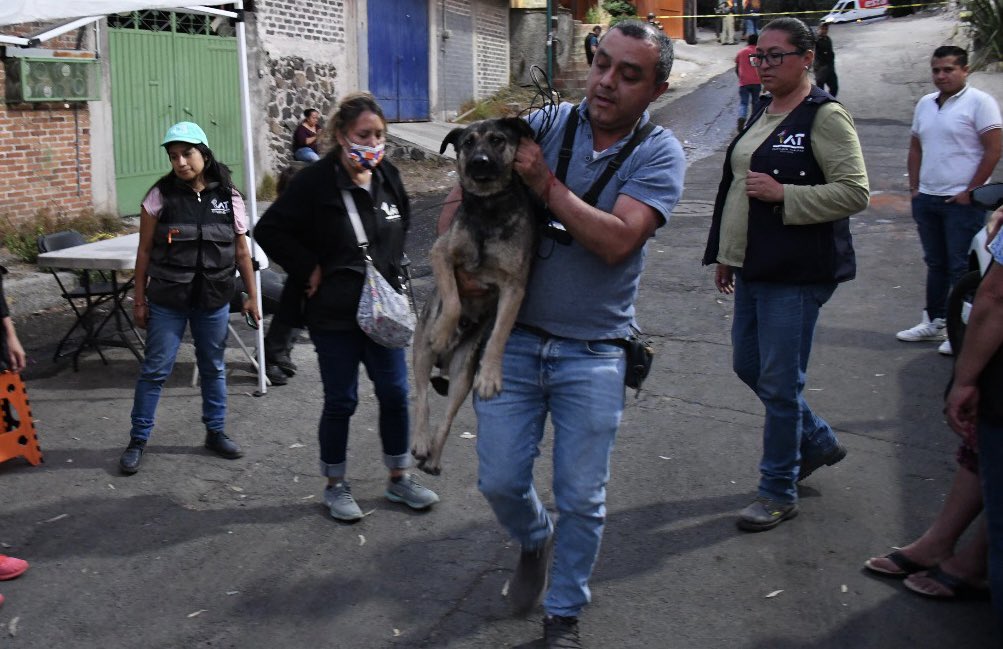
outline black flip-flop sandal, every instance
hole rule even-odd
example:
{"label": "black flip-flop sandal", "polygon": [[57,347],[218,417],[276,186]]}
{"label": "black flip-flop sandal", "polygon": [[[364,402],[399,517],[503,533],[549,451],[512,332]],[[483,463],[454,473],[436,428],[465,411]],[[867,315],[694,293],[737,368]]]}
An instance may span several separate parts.
{"label": "black flip-flop sandal", "polygon": [[903,584],[911,591],[922,596],[932,599],[956,601],[987,601],[991,595],[988,588],[972,585],[958,577],[945,572],[939,565],[926,571],[924,576],[938,583],[951,591],[951,595],[933,594],[927,593],[913,586],[907,581]]}
{"label": "black flip-flop sandal", "polygon": [[919,572],[932,570],[935,566],[925,566],[908,558],[902,551],[897,550],[882,557],[893,562],[899,569],[899,571],[890,571],[874,566],[871,559],[865,561],[865,567],[869,570],[877,574],[888,577],[899,578],[904,578],[912,574]]}

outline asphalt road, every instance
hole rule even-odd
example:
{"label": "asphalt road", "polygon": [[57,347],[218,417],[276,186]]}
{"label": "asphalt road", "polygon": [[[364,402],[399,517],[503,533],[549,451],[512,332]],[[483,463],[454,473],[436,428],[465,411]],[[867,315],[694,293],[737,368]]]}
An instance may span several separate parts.
{"label": "asphalt road", "polygon": [[[714,293],[710,271],[699,264],[729,128],[726,82],[706,87],[657,112],[682,138],[713,149],[689,168],[686,194],[667,227],[651,242],[638,307],[641,322],[657,341],[656,367],[639,399],[631,396],[613,460],[607,532],[592,584],[594,601],[581,619],[586,646],[758,649],[996,647],[988,604],[931,602],[906,592],[899,583],[864,575],[862,561],[918,536],[940,506],[954,472],[955,439],[940,419],[940,399],[951,365],[931,344],[899,344],[893,332],[915,322],[921,309],[923,267],[902,177],[912,104],[929,87],[926,57],[953,29],[945,18],[908,19],[833,28],[844,101],[856,118],[876,198],[853,222],[860,271],[823,310],[809,374],[809,400],[835,427],[851,453],[844,462],[813,475],[802,487],[802,515],[766,534],[737,532],[733,515],[753,497],[763,408],[730,371],[730,299]],[[23,578],[0,585],[7,602],[0,610],[0,646],[16,648],[233,648],[534,647],[540,614],[513,619],[502,594],[518,555],[476,490],[474,441],[459,434],[477,429],[469,405],[457,416],[440,477],[424,479],[444,500],[427,514],[385,503],[374,394],[363,379],[348,458],[354,493],[369,516],[356,525],[344,526],[325,516],[314,433],[322,397],[311,348],[300,344],[293,354],[302,371],[287,385],[254,399],[253,376],[235,354],[231,359],[229,431],[248,451],[241,461],[223,461],[202,451],[197,390],[188,385],[193,359],[185,347],[158,411],[158,426],[139,474],[122,478],[114,463],[126,440],[136,362],[117,350],[108,366],[88,355],[77,374],[64,365],[29,371],[29,392],[47,463],[37,468],[17,460],[0,464],[0,544],[33,564]],[[548,438],[536,470],[541,496],[551,503]],[[430,238],[414,237],[409,251],[420,269]],[[35,334],[43,325],[30,319],[18,323]],[[415,229],[429,234],[434,215]]]}

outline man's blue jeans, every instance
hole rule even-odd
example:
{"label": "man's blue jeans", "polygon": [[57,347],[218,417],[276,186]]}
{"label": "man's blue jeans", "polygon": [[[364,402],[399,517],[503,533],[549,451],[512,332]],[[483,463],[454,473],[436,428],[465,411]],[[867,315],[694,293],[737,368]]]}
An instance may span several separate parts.
{"label": "man's blue jeans", "polygon": [[752,108],[754,108],[760,96],[761,88],[760,84],[739,85],[739,117],[746,118],[749,114]]}
{"label": "man's blue jeans", "polygon": [[766,409],[760,474],[759,495],[783,503],[797,502],[796,480],[800,458],[825,456],[835,448],[837,440],[832,428],[809,408],[803,394],[814,331],[820,309],[835,291],[835,283],[813,284],[787,284],[744,280],[740,269],[735,272],[735,309],[732,333],[734,371],[760,398]]}
{"label": "man's blue jeans", "polygon": [[407,369],[404,349],[392,349],[379,345],[359,329],[344,331],[329,331],[313,329],[310,334],[316,350],[324,393],[324,404],[318,430],[321,474],[328,477],[345,476],[349,423],[358,403],[358,376],[360,363],[364,365],[371,380],[379,403],[379,429],[384,455],[384,465],[391,469],[405,468],[410,465]]}
{"label": "man's blue jeans", "polygon": [[132,425],[130,434],[133,439],[148,440],[153,429],[156,410],[164,383],[171,373],[186,326],[190,325],[201,383],[203,422],[208,430],[224,431],[227,403],[224,356],[228,331],[229,304],[214,310],[192,309],[180,311],[150,303],[145,356],[135,390],[134,403],[131,415]]}
{"label": "man's blue jeans", "polygon": [[[993,605],[1000,636],[1003,637],[1003,470],[1003,425],[991,423],[980,418],[978,422],[979,472],[983,488],[984,508],[988,525],[989,545],[989,579]],[[980,398],[999,398],[998,395],[984,395]]]}
{"label": "man's blue jeans", "polygon": [[944,202],[950,197],[918,194],[912,199],[912,213],[917,225],[927,268],[926,297],[926,310],[930,319],[945,318],[949,291],[969,269],[968,254],[972,239],[985,224],[986,212],[979,207]]}
{"label": "man's blue jeans", "polygon": [[310,147],[301,147],[294,152],[294,160],[304,162],[311,163],[320,159],[319,154]]}
{"label": "man's blue jeans", "polygon": [[626,365],[623,349],[611,344],[541,336],[516,328],[509,339],[503,360],[503,391],[492,400],[474,399],[478,424],[479,488],[493,509],[499,521],[525,549],[541,548],[555,528],[533,485],[533,467],[549,411],[554,429],[553,458],[553,493],[559,516],[556,527],[555,552],[544,608],[549,615],[576,616],[591,598],[588,584],[599,550],[605,519],[605,488],[609,477],[611,453],[624,406]]}

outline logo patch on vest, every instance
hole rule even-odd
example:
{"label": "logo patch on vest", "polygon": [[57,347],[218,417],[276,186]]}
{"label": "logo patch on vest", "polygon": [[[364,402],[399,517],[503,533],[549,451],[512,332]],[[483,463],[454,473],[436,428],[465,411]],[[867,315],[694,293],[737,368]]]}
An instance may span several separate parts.
{"label": "logo patch on vest", "polygon": [[771,151],[781,153],[803,153],[805,149],[803,142],[806,133],[788,133],[786,129],[777,134],[777,143],[773,144]]}
{"label": "logo patch on vest", "polygon": [[384,201],[380,208],[386,215],[386,220],[390,221],[400,219],[401,216],[396,205],[389,204]]}
{"label": "logo patch on vest", "polygon": [[226,215],[229,211],[229,201],[220,201],[216,198],[214,198],[210,201],[211,209],[210,207],[212,213],[218,215]]}

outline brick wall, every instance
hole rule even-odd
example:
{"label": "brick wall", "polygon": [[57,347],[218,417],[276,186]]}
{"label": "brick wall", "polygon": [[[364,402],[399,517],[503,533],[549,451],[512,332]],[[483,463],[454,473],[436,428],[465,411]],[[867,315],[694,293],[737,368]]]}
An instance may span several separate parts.
{"label": "brick wall", "polygon": [[345,2],[341,0],[269,0],[258,3],[260,28],[266,36],[275,36],[330,43],[345,44]]}
{"label": "brick wall", "polygon": [[485,98],[508,84],[510,75],[509,60],[509,14],[508,3],[501,3],[496,0],[478,0],[475,6],[474,35],[476,58],[476,93],[478,99]]}
{"label": "brick wall", "polygon": [[[90,116],[86,103],[10,104],[0,101],[0,219],[7,217],[14,223],[30,220],[39,210],[47,210],[56,215],[75,216],[92,205],[91,183]],[[41,45],[50,49],[74,49],[76,42],[75,32]],[[36,24],[4,28],[4,32],[25,37],[40,30]],[[0,89],[5,82],[4,68],[0,65]]]}

